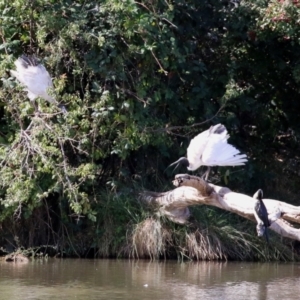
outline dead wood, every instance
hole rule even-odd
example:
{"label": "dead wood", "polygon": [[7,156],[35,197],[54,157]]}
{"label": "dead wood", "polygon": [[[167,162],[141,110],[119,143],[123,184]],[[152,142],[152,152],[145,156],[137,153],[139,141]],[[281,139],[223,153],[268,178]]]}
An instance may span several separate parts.
{"label": "dead wood", "polygon": [[[189,206],[200,205],[211,205],[237,214],[255,222],[254,212],[254,205],[256,200],[250,196],[232,191],[228,188],[215,185],[208,183],[204,180],[198,177],[186,174],[177,174],[172,183],[177,187],[170,191],[162,193],[148,192],[144,192],[141,196],[141,200],[151,207],[157,210],[160,214],[164,215],[174,222],[182,224],[186,223],[190,216]],[[291,205],[282,201],[271,199],[263,199],[268,212],[271,224],[270,229],[285,237],[300,241],[300,229],[292,227],[291,223],[300,224],[300,207]]]}

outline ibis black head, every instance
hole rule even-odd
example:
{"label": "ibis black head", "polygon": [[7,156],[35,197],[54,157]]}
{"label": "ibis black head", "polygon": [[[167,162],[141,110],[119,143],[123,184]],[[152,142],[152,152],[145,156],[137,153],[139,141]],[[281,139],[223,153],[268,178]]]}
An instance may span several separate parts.
{"label": "ibis black head", "polygon": [[180,158],[176,161],[168,166],[168,168],[172,166],[176,165],[176,166],[173,171],[175,171],[180,165],[184,167],[188,167],[189,166],[189,162],[187,158],[186,157],[182,157]]}
{"label": "ibis black head", "polygon": [[39,63],[35,56],[29,56],[23,55],[19,58],[21,61],[22,65],[26,68],[28,68],[28,66],[38,66]]}
{"label": "ibis black head", "polygon": [[225,126],[221,124],[216,124],[218,125],[212,126],[210,127],[209,132],[211,133],[218,134],[222,134],[225,130],[226,132],[226,130]]}
{"label": "ibis black head", "polygon": [[260,188],[254,195],[253,198],[257,199],[258,200],[262,201],[263,196],[263,192]]}

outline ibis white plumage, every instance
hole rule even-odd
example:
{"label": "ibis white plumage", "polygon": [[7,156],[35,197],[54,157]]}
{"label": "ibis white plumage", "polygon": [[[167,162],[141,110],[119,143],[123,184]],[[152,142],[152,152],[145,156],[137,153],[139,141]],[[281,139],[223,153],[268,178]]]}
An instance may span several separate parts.
{"label": "ibis white plumage", "polygon": [[169,166],[177,165],[175,169],[180,165],[187,167],[187,169],[193,171],[197,169],[203,165],[208,167],[208,171],[206,173],[206,180],[208,177],[209,171],[211,166],[239,166],[244,165],[247,161],[247,156],[244,154],[240,154],[240,151],[230,144],[227,143],[229,136],[225,126],[221,124],[216,125],[211,127],[207,130],[199,134],[194,138],[191,141],[187,150],[187,158],[183,157],[178,160]]}
{"label": "ibis white plumage", "polygon": [[[34,102],[36,98],[40,97],[46,100],[51,103],[58,104],[53,96],[49,95],[48,90],[53,87],[53,83],[49,74],[45,67],[41,64],[38,61],[35,57],[30,57],[23,55],[15,61],[16,70],[11,70],[11,74],[23,85],[29,99]],[[64,113],[66,112],[65,106],[59,106]]]}

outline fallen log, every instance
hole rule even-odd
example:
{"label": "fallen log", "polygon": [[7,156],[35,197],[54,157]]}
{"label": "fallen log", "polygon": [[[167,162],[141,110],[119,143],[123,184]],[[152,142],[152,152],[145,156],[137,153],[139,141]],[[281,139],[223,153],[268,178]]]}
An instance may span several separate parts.
{"label": "fallen log", "polygon": [[[254,205],[257,200],[244,194],[234,192],[227,188],[208,183],[204,180],[198,177],[186,174],[178,174],[172,182],[177,187],[170,191],[162,193],[150,192],[144,192],[141,196],[141,200],[149,206],[157,210],[160,214],[165,216],[175,223],[183,224],[187,222],[190,216],[189,206],[198,205],[207,205],[214,206],[239,215],[252,221],[256,222],[254,214]],[[291,223],[300,224],[300,207],[291,205],[281,201],[272,199],[262,199],[268,212],[271,225],[269,228],[284,237],[300,241],[300,229],[292,227]]]}

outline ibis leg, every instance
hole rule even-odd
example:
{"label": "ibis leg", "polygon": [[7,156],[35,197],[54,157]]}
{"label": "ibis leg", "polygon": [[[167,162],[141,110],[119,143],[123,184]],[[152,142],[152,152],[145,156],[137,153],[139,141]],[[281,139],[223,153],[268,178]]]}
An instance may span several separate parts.
{"label": "ibis leg", "polygon": [[206,182],[207,181],[211,168],[210,169],[209,165],[206,171],[202,176],[202,180],[203,178]]}

